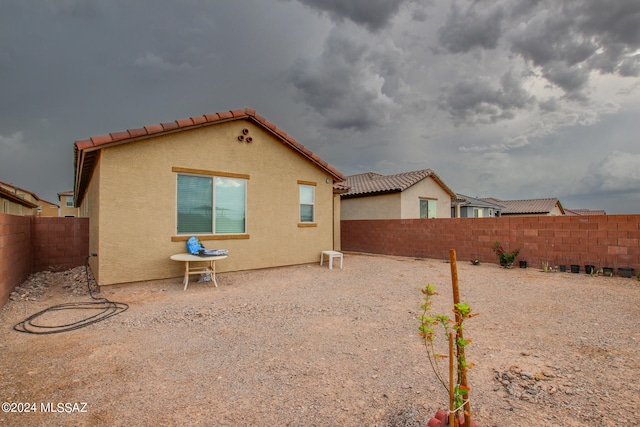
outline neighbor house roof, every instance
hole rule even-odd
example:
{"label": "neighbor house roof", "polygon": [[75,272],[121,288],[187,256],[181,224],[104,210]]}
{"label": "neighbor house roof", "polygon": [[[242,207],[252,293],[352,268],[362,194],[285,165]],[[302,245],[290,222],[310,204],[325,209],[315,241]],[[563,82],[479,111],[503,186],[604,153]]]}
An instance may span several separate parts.
{"label": "neighbor house roof", "polygon": [[483,198],[480,200],[483,200],[504,206],[504,208],[501,212],[502,215],[517,214],[548,214],[554,209],[557,205],[563,215],[564,214],[564,210],[558,198],[529,199],[525,200],[503,200],[492,198]]}
{"label": "neighbor house roof", "polygon": [[38,205],[29,201],[24,199],[15,193],[0,186],[0,197],[6,199],[11,200],[16,203],[20,204],[29,208],[37,208]]}
{"label": "neighbor house roof", "polygon": [[189,118],[167,123],[162,123],[124,131],[111,133],[107,135],[93,137],[75,142],[74,149],[75,185],[74,192],[76,196],[76,206],[82,201],[95,165],[99,151],[104,148],[159,136],[217,124],[237,120],[248,120],[262,127],[271,133],[286,146],[300,154],[325,171],[336,181],[340,182],[345,180],[344,176],[338,171],[283,131],[250,108],[246,108],[242,110],[233,110]]}
{"label": "neighbor house roof", "polygon": [[348,176],[345,183],[351,189],[340,196],[344,198],[367,196],[381,194],[401,192],[421,181],[427,178],[432,178],[454,199],[455,193],[443,182],[437,174],[430,169],[420,170],[390,175],[383,175],[373,172],[369,172]]}
{"label": "neighbor house roof", "polygon": [[565,209],[565,215],[570,216],[581,216],[602,215],[606,215],[606,212],[604,210],[600,210],[578,209]]}
{"label": "neighbor house roof", "polygon": [[[25,189],[16,186],[12,184],[0,181],[0,188],[4,187],[8,187],[15,190],[30,194],[32,196],[37,200],[48,204],[58,206],[57,204],[48,201],[41,198],[35,193]],[[7,189],[7,191],[11,191],[9,190]]]}
{"label": "neighbor house roof", "polygon": [[505,208],[503,205],[489,201],[485,199],[475,198],[468,196],[462,194],[456,193],[456,197],[455,202],[462,206],[485,207],[494,209],[501,210]]}

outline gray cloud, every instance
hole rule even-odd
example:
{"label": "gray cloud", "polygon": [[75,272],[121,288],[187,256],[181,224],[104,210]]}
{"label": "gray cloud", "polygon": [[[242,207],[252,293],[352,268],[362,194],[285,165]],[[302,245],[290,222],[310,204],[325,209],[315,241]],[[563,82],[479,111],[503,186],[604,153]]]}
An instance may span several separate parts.
{"label": "gray cloud", "polygon": [[341,22],[345,18],[374,32],[386,27],[403,4],[413,0],[298,0],[299,2],[317,10],[328,13],[332,19]]}
{"label": "gray cloud", "polygon": [[483,14],[478,13],[474,2],[464,11],[459,7],[457,2],[453,2],[449,14],[445,23],[439,30],[439,41],[449,52],[454,53],[467,52],[476,47],[480,47],[486,49],[492,49],[496,48],[501,34],[501,25],[504,15],[503,9],[499,6],[491,8]]}
{"label": "gray cloud", "polygon": [[296,87],[299,99],[323,117],[327,127],[334,129],[349,129],[364,131],[383,124],[387,122],[395,106],[393,95],[398,89],[400,85],[398,70],[400,58],[397,51],[382,48],[372,51],[368,45],[347,36],[338,30],[334,30],[327,40],[323,53],[317,58],[297,61],[290,73],[290,82]]}
{"label": "gray cloud", "polygon": [[507,72],[501,77],[498,85],[494,85],[491,81],[481,78],[468,79],[457,83],[451,87],[446,88],[445,92],[438,100],[439,108],[448,112],[452,119],[457,123],[476,123],[487,124],[513,118],[517,110],[530,108],[536,99],[523,88],[521,83],[511,72]]}

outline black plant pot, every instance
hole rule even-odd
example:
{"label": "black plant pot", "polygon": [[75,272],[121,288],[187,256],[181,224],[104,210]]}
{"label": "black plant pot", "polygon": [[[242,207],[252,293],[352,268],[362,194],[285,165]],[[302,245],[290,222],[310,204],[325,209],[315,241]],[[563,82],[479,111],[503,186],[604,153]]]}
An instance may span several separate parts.
{"label": "black plant pot", "polygon": [[625,267],[622,267],[618,268],[619,275],[622,277],[628,278],[632,277],[634,273],[634,269],[633,268]]}
{"label": "black plant pot", "polygon": [[572,265],[570,266],[571,270],[571,273],[579,273],[580,269],[580,266],[578,265]]}
{"label": "black plant pot", "polygon": [[566,272],[567,270],[567,269],[566,265],[560,265],[559,268],[560,272]]}
{"label": "black plant pot", "polygon": [[519,264],[520,268],[527,268],[527,261],[523,260],[522,260],[518,262],[520,263]]}
{"label": "black plant pot", "polygon": [[603,275],[608,277],[612,277],[614,269],[611,267],[604,267],[603,270]]}
{"label": "black plant pot", "polygon": [[594,270],[595,270],[595,266],[593,265],[585,265],[585,273],[588,274],[593,274]]}

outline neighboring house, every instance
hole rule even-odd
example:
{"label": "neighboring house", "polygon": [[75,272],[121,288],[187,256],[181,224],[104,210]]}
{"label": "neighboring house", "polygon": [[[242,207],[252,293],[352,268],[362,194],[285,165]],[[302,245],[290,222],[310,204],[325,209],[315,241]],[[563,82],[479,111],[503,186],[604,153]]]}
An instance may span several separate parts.
{"label": "neighboring house", "polygon": [[319,262],[321,250],[340,249],[340,193],[344,188],[333,184],[344,181],[344,176],[291,137],[251,109],[247,108],[144,127],[75,142],[75,203],[81,215],[90,217],[90,252],[98,255],[90,258],[91,267],[99,285],[103,285],[177,277],[182,274],[184,266],[168,258],[173,254],[186,252],[186,239],[196,235],[208,249],[227,249],[229,257],[215,264],[219,272],[253,269]]}
{"label": "neighboring house", "polygon": [[504,206],[501,212],[501,216],[525,216],[542,215],[557,216],[566,214],[560,202],[557,198],[529,199],[525,200],[502,200],[494,198],[482,198],[482,200]]}
{"label": "neighboring house", "polygon": [[75,207],[74,198],[74,191],[67,191],[58,193],[58,198],[60,202],[60,217],[79,217],[79,208]]}
{"label": "neighboring house", "polygon": [[341,220],[383,219],[451,218],[452,201],[456,195],[431,169],[425,169],[391,175],[383,175],[371,172],[348,176],[345,184],[351,188],[341,196]]}
{"label": "neighboring house", "polygon": [[[28,207],[25,205],[20,205],[24,207],[17,210],[22,210],[25,214],[17,214],[20,215],[41,216],[52,217],[58,217],[58,205],[47,201],[39,197],[34,193],[11,184],[0,181],[0,188],[1,188],[32,204],[36,205],[35,212],[31,212],[32,207]],[[1,213],[4,210],[0,210]]]}
{"label": "neighboring house", "polygon": [[606,212],[604,210],[600,210],[578,209],[565,209],[565,215],[570,216],[581,216],[602,215],[606,215]]}
{"label": "neighboring house", "polygon": [[456,198],[452,207],[452,217],[465,218],[500,217],[502,209],[506,208],[502,205],[477,198],[475,198],[460,194],[456,194]]}
{"label": "neighboring house", "polygon": [[13,192],[8,190],[2,186],[0,186],[0,213],[22,216],[36,216],[38,205],[29,201]]}

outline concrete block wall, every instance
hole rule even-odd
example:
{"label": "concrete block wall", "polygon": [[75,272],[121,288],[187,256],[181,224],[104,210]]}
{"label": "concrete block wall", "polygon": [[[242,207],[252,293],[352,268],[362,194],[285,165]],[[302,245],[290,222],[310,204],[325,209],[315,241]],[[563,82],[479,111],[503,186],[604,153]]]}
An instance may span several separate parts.
{"label": "concrete block wall", "polygon": [[89,218],[78,218],[62,217],[56,218],[34,217],[32,238],[33,248],[33,263],[32,268],[33,272],[49,270],[54,271],[63,271],[86,263],[89,252]]}
{"label": "concrete block wall", "polygon": [[28,217],[5,214],[0,214],[0,308],[6,303],[11,292],[31,274],[39,271],[50,270],[61,271],[84,264],[89,251],[89,218]]}
{"label": "concrete block wall", "polygon": [[24,281],[31,273],[32,259],[31,230],[31,221],[32,217],[4,214],[0,214],[0,308],[6,303],[10,294],[16,286]]}
{"label": "concrete block wall", "polygon": [[520,247],[521,251],[515,262],[525,259],[530,267],[541,268],[541,262],[548,262],[552,265],[580,265],[582,272],[586,264],[593,265],[597,268],[608,267],[634,267],[636,275],[640,270],[640,215],[600,215],[595,216],[542,216],[520,217],[389,220],[357,220],[341,221],[341,240],[342,250],[349,251],[437,259],[448,259],[450,249],[456,249],[458,262],[467,262],[472,259],[478,259],[482,262],[498,264],[498,259],[490,247],[495,241],[499,241],[508,252]]}

